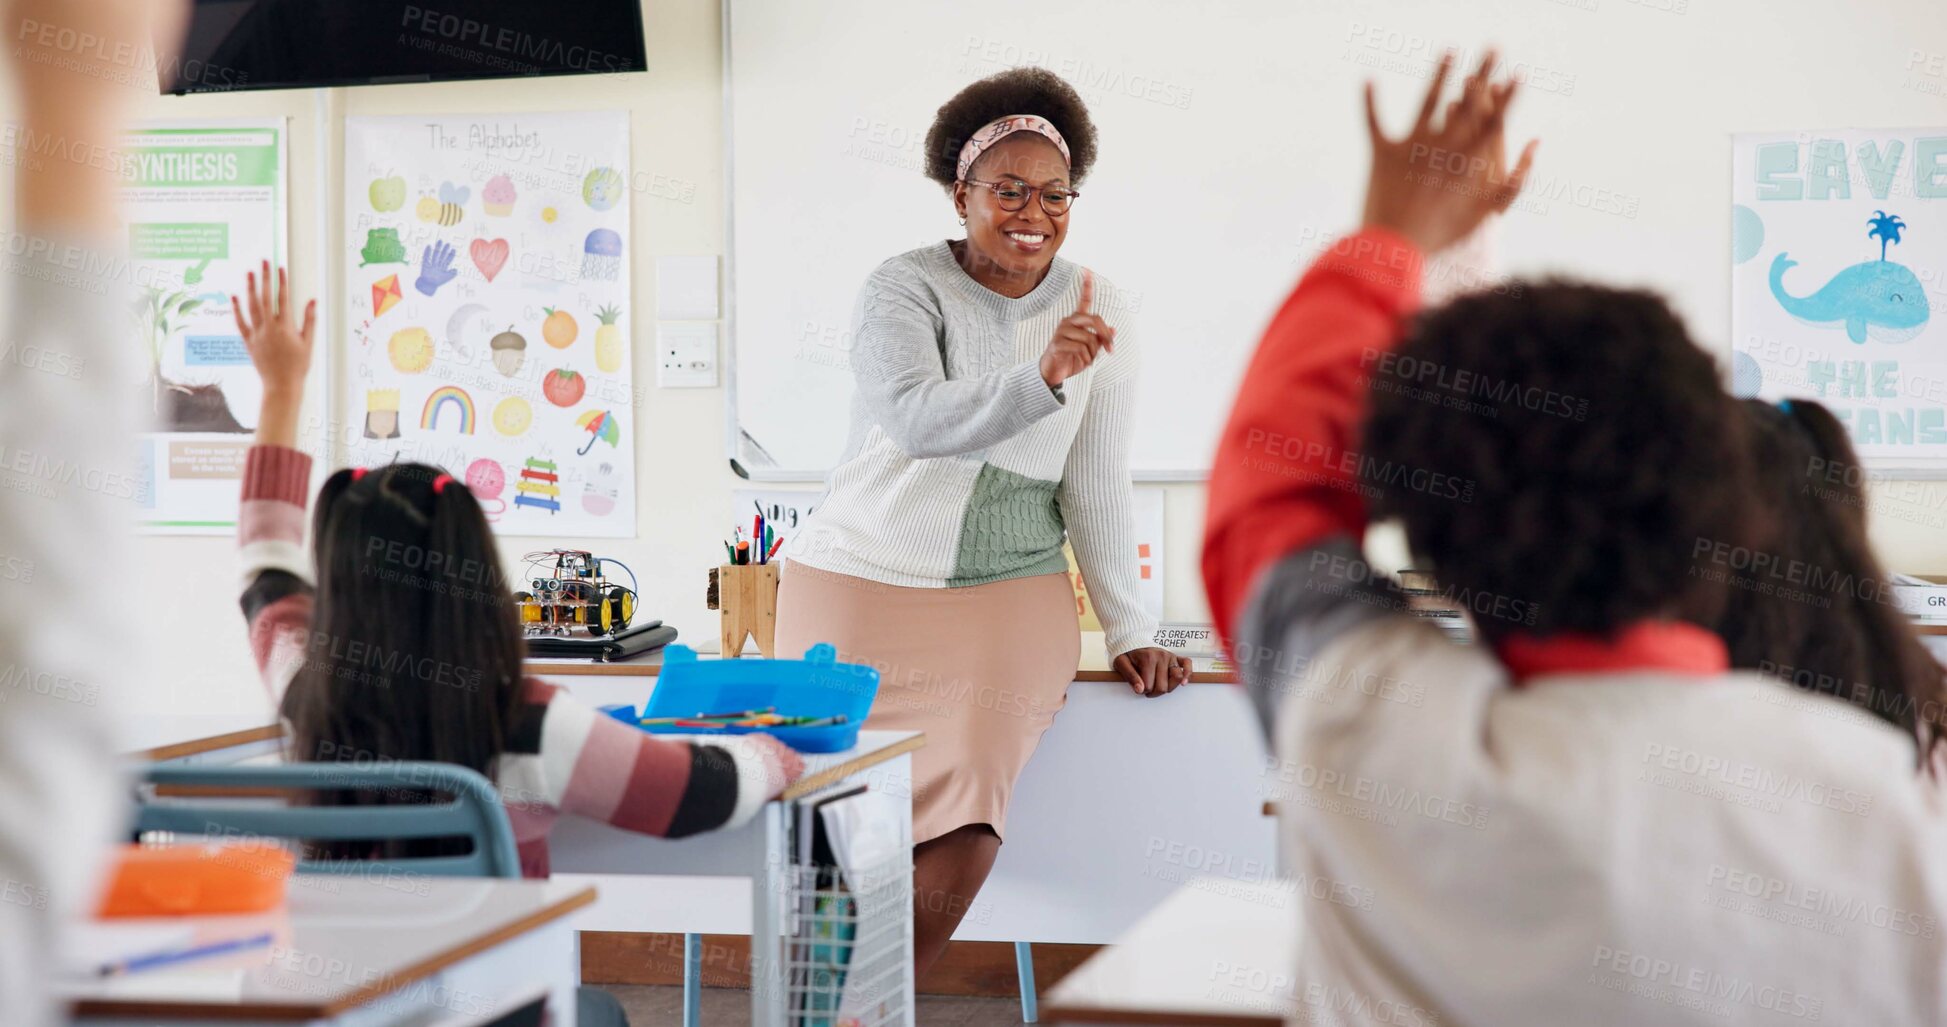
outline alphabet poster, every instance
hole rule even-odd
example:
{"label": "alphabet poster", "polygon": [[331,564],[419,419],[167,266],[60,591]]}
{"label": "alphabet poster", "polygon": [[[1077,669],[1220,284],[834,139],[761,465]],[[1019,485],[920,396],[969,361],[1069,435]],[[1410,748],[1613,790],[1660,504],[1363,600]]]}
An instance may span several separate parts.
{"label": "alphabet poster", "polygon": [[635,533],[635,395],[632,378],[629,236],[631,186],[628,121],[624,111],[548,114],[347,118],[345,133],[345,247],[347,385],[339,401],[341,437],[354,467],[410,460],[440,466],[473,490],[502,534],[560,537],[630,536]]}
{"label": "alphabet poster", "polygon": [[[156,534],[222,534],[234,531],[242,472],[261,406],[262,386],[234,324],[228,296],[245,291],[245,274],[265,259],[284,264],[287,244],[285,126],[280,120],[158,124],[131,131],[124,138],[122,198],[134,302],[132,336],[144,351],[141,399],[156,429],[136,439],[140,478],[135,498],[142,508],[144,531]],[[15,138],[21,160],[34,159],[39,140]]]}
{"label": "alphabet poster", "polygon": [[1947,472],[1947,327],[1940,323],[1947,307],[1947,129],[1931,130],[1859,130],[1738,135],[1733,140],[1732,274],[1733,389],[1741,395],[1773,399],[1804,396],[1819,400],[1844,421],[1863,459],[1880,470]]}

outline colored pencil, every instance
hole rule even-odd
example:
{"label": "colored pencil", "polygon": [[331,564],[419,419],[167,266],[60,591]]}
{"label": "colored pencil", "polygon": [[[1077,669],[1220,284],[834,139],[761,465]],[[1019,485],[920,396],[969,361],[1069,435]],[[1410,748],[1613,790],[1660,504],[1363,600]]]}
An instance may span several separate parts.
{"label": "colored pencil", "polygon": [[127,975],[150,969],[271,944],[274,935],[266,933],[149,954],[102,965],[98,968],[98,974],[103,977]]}
{"label": "colored pencil", "polygon": [[689,719],[731,719],[777,712],[775,706],[768,706],[763,708],[715,713],[700,713]]}

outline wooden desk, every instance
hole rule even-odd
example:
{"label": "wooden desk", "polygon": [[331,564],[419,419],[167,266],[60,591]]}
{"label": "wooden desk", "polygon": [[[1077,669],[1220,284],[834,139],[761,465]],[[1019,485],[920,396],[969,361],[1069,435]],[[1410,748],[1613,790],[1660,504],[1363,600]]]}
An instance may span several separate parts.
{"label": "wooden desk", "polygon": [[535,881],[405,877],[382,879],[332,875],[300,875],[292,879],[285,911],[266,915],[187,918],[201,942],[275,932],[272,946],[114,978],[76,978],[57,982],[57,992],[74,1002],[78,1023],[192,1023],[407,1024],[458,1017],[473,1022],[546,996],[559,1024],[572,1022],[579,959],[569,914],[594,902],[596,892],[585,885]]}
{"label": "wooden desk", "polygon": [[[1269,754],[1256,715],[1242,689],[1219,685],[1226,675],[1203,672],[1192,679],[1203,683],[1157,698],[1139,697],[1107,671],[1098,636],[1085,636],[1083,671],[1015,786],[1001,852],[981,895],[974,900],[954,937],[963,941],[1104,944],[1129,929],[1138,914],[1164,900],[1183,879],[1165,857],[1171,843],[1192,843],[1236,862],[1273,866],[1276,825],[1260,813],[1273,781],[1262,772]],[[642,659],[616,664],[529,662],[528,670],[591,705],[644,704],[655,686],[661,654],[646,654]],[[588,930],[635,932],[672,930],[650,925],[671,920],[648,895],[634,893],[625,877],[592,877],[604,896]],[[602,839],[584,836],[583,826],[564,823],[556,832],[555,867],[579,872]],[[750,921],[740,896],[712,926],[697,926],[696,933],[743,933]],[[872,769],[864,777],[881,791],[910,787],[903,768]],[[700,847],[684,844],[655,858],[684,860]]]}
{"label": "wooden desk", "polygon": [[1047,995],[1042,1015],[1051,1022],[1279,1027],[1298,1010],[1303,994],[1295,983],[1302,896],[1285,881],[1251,882],[1204,876],[1191,881],[1145,915],[1129,931],[1062,979]]}
{"label": "wooden desk", "polygon": [[[911,754],[925,744],[919,732],[861,730],[858,745],[841,753],[805,754],[806,774],[740,828],[673,840],[650,837],[582,817],[561,817],[549,835],[554,884],[602,891],[603,900],[577,918],[577,930],[647,931],[686,934],[752,934],[751,972],[753,981],[784,981],[777,942],[785,933],[785,909],[795,811],[799,801],[857,783],[906,800],[912,795]],[[275,753],[282,730],[274,726],[154,749],[172,760],[221,763]],[[782,991],[776,987],[752,987],[752,1024],[783,1023]],[[639,679],[615,679],[637,691],[636,703],[646,696]],[[910,837],[910,802],[906,802],[902,830]]]}
{"label": "wooden desk", "polygon": [[146,762],[187,761],[207,754],[248,747],[254,750],[273,751],[283,738],[283,724],[274,723],[256,726],[222,734],[181,741],[128,753],[129,758]]}
{"label": "wooden desk", "polygon": [[[843,752],[830,754],[806,754],[806,774],[777,797],[788,802],[810,795],[923,746],[924,734],[917,732],[861,732],[861,745]],[[207,758],[226,763],[277,752],[284,735],[282,724],[270,724],[230,733],[169,744],[126,754],[131,759],[146,762],[201,762]]]}
{"label": "wooden desk", "polygon": [[[527,673],[543,677],[565,676],[574,677],[623,677],[630,678],[655,677],[660,673],[663,651],[659,649],[627,661],[602,663],[586,660],[529,660],[526,664]],[[1083,654],[1074,680],[1092,682],[1119,682],[1124,679],[1111,668],[1099,634],[1084,635]],[[1201,670],[1192,672],[1190,683],[1235,683],[1235,677],[1230,671]],[[719,658],[714,654],[700,654],[703,659]]]}
{"label": "wooden desk", "polygon": [[[782,982],[786,981],[779,941],[785,935],[797,805],[817,795],[860,784],[901,800],[902,833],[910,838],[911,754],[925,744],[922,733],[862,730],[855,749],[832,754],[804,754],[807,774],[744,826],[673,841],[651,837],[585,818],[562,817],[549,836],[552,865],[556,880],[581,880],[600,887],[605,900],[582,920],[582,930],[684,934],[746,934],[751,936],[751,1024],[767,1025],[785,1022]],[[682,876],[681,891],[672,894],[670,876]]]}

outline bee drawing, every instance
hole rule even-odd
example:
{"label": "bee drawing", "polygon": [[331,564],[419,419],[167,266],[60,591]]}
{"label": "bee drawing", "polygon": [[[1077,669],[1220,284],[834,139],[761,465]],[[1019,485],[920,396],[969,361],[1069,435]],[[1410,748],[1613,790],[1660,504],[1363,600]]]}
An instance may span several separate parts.
{"label": "bee drawing", "polygon": [[447,227],[457,224],[464,216],[463,207],[470,194],[470,189],[464,186],[458,186],[451,182],[443,182],[439,190],[437,200],[432,196],[423,196],[416,205],[416,214],[420,221]]}

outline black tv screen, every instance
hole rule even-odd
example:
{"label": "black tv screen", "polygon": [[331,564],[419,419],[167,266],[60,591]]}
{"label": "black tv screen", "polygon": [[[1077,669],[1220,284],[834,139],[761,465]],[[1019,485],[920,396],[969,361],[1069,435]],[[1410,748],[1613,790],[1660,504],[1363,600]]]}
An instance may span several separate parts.
{"label": "black tv screen", "polygon": [[197,0],[180,58],[161,68],[161,91],[183,93],[643,71],[646,63],[640,0],[428,0],[416,4],[394,0]]}

